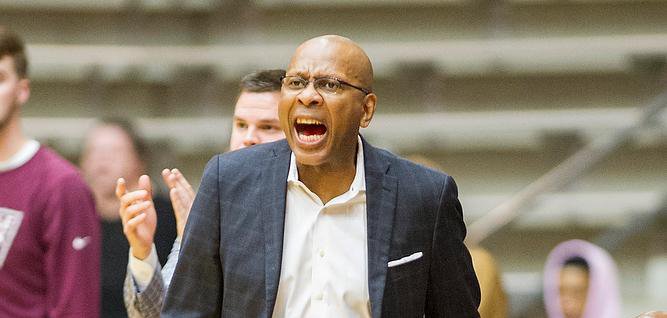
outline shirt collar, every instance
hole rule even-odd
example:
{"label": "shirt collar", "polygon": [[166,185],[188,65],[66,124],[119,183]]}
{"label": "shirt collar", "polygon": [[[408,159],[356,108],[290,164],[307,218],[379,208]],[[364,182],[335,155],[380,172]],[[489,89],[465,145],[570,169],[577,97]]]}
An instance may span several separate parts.
{"label": "shirt collar", "polygon": [[22,146],[20,150],[11,157],[5,161],[0,161],[0,172],[12,170],[21,166],[27,162],[32,159],[39,149],[41,144],[35,140],[31,139]]}
{"label": "shirt collar", "polygon": [[[356,160],[356,167],[355,176],[352,183],[349,190],[353,192],[358,191],[366,191],[365,178],[365,171],[364,158],[363,143],[359,135],[358,137],[358,144]],[[292,151],[290,158],[290,167],[288,172],[287,181],[289,183],[295,182],[299,182],[298,170],[296,165],[296,161],[294,153]]]}

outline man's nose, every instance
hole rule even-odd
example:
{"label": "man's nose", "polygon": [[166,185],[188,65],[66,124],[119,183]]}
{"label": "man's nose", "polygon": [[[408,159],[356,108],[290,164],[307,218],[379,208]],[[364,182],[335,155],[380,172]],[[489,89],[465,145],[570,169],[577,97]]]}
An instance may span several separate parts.
{"label": "man's nose", "polygon": [[260,143],[259,138],[257,134],[257,128],[253,126],[249,126],[246,134],[243,139],[243,146],[248,147]]}
{"label": "man's nose", "polygon": [[311,81],[297,96],[299,102],[306,106],[317,106],[322,105],[323,99],[319,92],[315,88],[314,81]]}

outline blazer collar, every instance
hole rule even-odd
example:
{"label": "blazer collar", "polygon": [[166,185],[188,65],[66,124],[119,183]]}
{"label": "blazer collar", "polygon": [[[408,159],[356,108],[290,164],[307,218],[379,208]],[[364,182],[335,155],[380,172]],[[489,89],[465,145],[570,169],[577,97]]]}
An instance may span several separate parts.
{"label": "blazer collar", "polygon": [[385,287],[387,269],[393,226],[393,222],[396,205],[396,196],[398,181],[396,177],[389,175],[390,167],[390,159],[381,151],[371,146],[362,138],[365,159],[367,196],[367,230],[369,295],[371,304],[371,313],[373,317],[379,318],[382,314],[382,304]]}
{"label": "blazer collar", "polygon": [[260,182],[261,191],[264,195],[262,199],[263,215],[262,219],[264,232],[265,266],[265,294],[267,318],[270,318],[276,301],[282,261],[284,227],[287,184],[287,177],[289,169],[291,151],[286,140],[276,142],[276,147],[271,147],[266,159],[264,161],[264,166]]}

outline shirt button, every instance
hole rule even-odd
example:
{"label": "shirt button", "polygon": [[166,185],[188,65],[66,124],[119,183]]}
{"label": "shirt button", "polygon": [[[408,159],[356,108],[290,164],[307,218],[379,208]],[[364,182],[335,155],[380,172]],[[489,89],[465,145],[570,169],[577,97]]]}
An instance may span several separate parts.
{"label": "shirt button", "polygon": [[322,257],[326,256],[325,255],[324,249],[323,251],[322,248],[319,252],[319,256]]}

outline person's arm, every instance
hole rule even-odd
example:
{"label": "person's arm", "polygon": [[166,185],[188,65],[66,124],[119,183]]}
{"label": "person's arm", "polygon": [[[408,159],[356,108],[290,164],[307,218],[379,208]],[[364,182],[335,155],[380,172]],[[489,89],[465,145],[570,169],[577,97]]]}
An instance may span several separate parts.
{"label": "person's arm", "polygon": [[130,259],[124,285],[124,301],[129,318],[146,318],[159,317],[164,299],[165,290],[162,278],[160,274],[160,266],[157,260],[157,254],[154,247],[146,261],[139,260],[130,255]]}
{"label": "person's arm", "polygon": [[176,237],[164,268],[160,269],[160,265],[157,258],[157,254],[154,246],[147,260],[140,260],[134,257],[130,254],[124,286],[124,301],[129,318],[140,318],[159,317],[166,293],[177,262],[180,249],[181,241],[180,237]]}
{"label": "person's arm", "polygon": [[44,210],[44,214],[42,239],[45,246],[45,256],[44,271],[46,275],[46,298],[47,316],[52,317],[98,317],[100,312],[100,260],[101,238],[99,226],[99,221],[92,196],[89,190],[78,175],[73,174],[66,177],[59,183],[60,189],[50,197]]}
{"label": "person's arm", "polygon": [[462,208],[458,199],[458,191],[454,180],[448,176],[445,180],[440,200],[440,207],[436,217],[436,222],[433,235],[433,244],[426,303],[426,317],[479,317],[478,308],[480,301],[480,290],[468,250],[463,243],[466,233],[462,212]]}
{"label": "person's arm", "polygon": [[177,237],[174,242],[166,263],[164,267],[161,272],[162,279],[165,287],[165,291],[168,289],[171,282],[178,259],[180,253],[181,241],[181,237]]}
{"label": "person's arm", "polygon": [[[156,212],[149,201],[152,201],[150,194],[150,178],[141,176],[139,183],[140,189],[146,191],[145,195],[138,191],[126,192],[124,179],[118,179],[116,193],[121,203],[119,213],[123,219],[124,231],[130,245],[130,251],[124,289],[124,300],[128,316],[132,318],[151,317],[158,317],[163,304],[167,288],[177,262],[184,225],[195,196],[191,186],[178,169],[164,169],[162,173],[163,179],[170,189],[170,196],[177,224],[177,236],[164,269],[160,270],[160,266],[155,248],[154,239],[156,228]],[[144,259],[140,259],[135,255],[146,255],[140,251],[151,245],[150,254]],[[134,250],[139,248],[139,252]]]}
{"label": "person's arm", "polygon": [[223,280],[219,253],[220,245],[220,230],[219,173],[219,155],[209,161],[206,168],[190,214],[187,221],[183,238],[181,251],[171,283],[168,290],[162,317],[221,317],[221,311]]}
{"label": "person's arm", "polygon": [[162,308],[167,290],[177,262],[180,249],[180,238],[176,237],[170,254],[164,268],[160,269],[160,265],[157,259],[157,254],[154,247],[147,261],[139,260],[130,255],[124,286],[124,299],[125,305],[129,318],[143,318],[160,317],[160,312]]}

